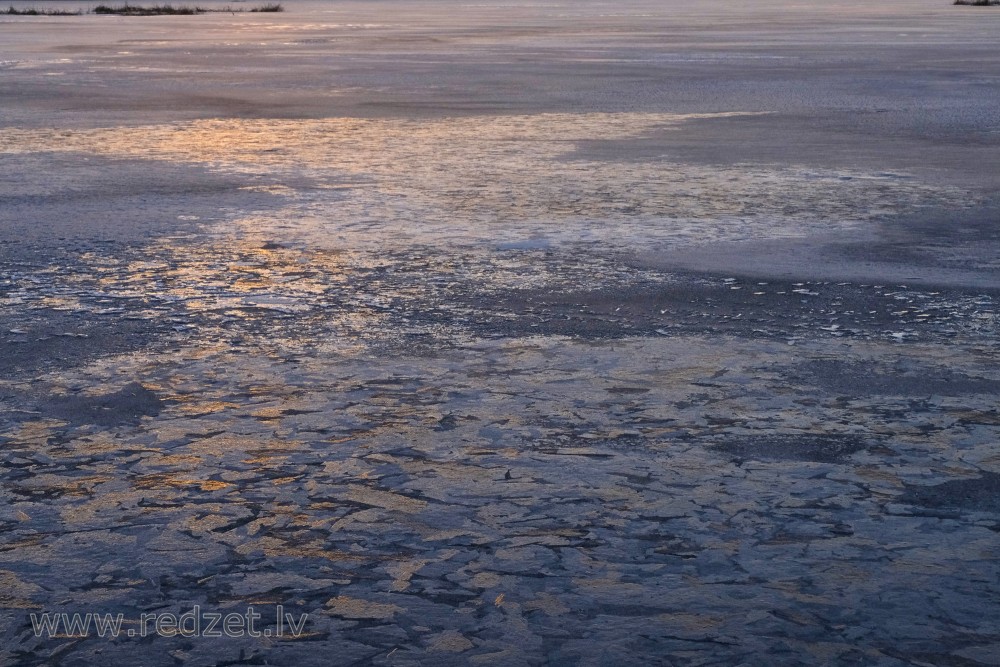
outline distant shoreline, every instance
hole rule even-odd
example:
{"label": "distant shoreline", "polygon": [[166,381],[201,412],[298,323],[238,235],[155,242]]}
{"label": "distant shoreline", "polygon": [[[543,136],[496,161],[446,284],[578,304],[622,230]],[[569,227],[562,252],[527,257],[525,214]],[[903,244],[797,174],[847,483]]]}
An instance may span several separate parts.
{"label": "distant shoreline", "polygon": [[144,6],[127,4],[112,6],[101,4],[87,11],[81,10],[39,9],[34,8],[20,9],[16,8],[12,5],[5,9],[0,9],[0,15],[15,16],[76,16],[88,14],[103,15],[134,16],[152,16],[195,15],[209,13],[265,13],[284,12],[282,4],[270,3],[247,9],[228,6],[217,8],[211,8],[184,5],[174,6],[169,4]]}

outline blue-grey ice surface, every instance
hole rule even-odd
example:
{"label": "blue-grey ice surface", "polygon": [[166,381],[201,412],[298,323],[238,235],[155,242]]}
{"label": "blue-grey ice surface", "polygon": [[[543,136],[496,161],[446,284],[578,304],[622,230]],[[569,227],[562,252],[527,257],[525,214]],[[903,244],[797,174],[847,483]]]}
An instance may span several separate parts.
{"label": "blue-grey ice surface", "polygon": [[[286,0],[284,13],[149,17],[0,17],[0,495],[0,660],[14,664],[497,664],[880,664],[994,664],[999,650],[997,332],[998,73],[995,11],[934,1],[460,2]],[[258,607],[272,636],[276,606],[309,616],[301,637],[35,637],[30,613],[122,613],[133,631],[142,613],[186,613],[194,607],[223,614]]]}

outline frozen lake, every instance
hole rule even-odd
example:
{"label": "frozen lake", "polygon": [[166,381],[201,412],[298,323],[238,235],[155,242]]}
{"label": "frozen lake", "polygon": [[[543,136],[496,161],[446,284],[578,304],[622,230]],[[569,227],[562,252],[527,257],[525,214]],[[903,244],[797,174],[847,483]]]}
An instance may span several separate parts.
{"label": "frozen lake", "polygon": [[[168,17],[0,15],[0,661],[13,664],[768,664],[992,664],[997,652],[998,390],[1000,68],[995,53],[1000,9],[955,7],[946,1],[828,2],[330,2],[290,0],[281,14],[221,13]],[[142,614],[184,614],[196,607],[215,614],[260,609],[262,636],[138,636]],[[35,635],[29,614],[123,614],[119,638]],[[277,607],[307,616],[302,636],[275,636]],[[91,8],[94,3],[15,1],[13,7]]]}

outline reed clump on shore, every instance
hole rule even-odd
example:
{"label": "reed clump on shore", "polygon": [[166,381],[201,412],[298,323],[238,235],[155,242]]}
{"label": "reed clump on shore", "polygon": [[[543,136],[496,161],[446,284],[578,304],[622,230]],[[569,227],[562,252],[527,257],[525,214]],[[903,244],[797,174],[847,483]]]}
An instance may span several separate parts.
{"label": "reed clump on shore", "polygon": [[29,8],[17,8],[12,5],[5,9],[0,9],[0,15],[23,16],[77,16],[85,13],[103,15],[136,16],[194,15],[208,13],[241,13],[245,12],[258,13],[284,12],[283,6],[278,3],[269,3],[248,9],[228,7],[210,8],[184,5],[176,6],[168,4],[143,6],[125,3],[121,5],[99,5],[88,11],[78,10],[45,9]]}
{"label": "reed clump on shore", "polygon": [[210,10],[204,8],[188,6],[157,5],[145,6],[131,5],[125,4],[116,6],[104,5],[99,5],[92,10],[92,13],[104,15],[111,14],[115,15],[136,16],[167,15],[192,15],[206,12]]}
{"label": "reed clump on shore", "polygon": [[70,10],[48,9],[27,8],[21,9],[12,5],[5,9],[0,9],[0,15],[27,16],[70,16],[83,14],[82,10]]}
{"label": "reed clump on shore", "polygon": [[130,16],[192,15],[207,13],[241,13],[247,11],[254,13],[263,12],[283,12],[283,6],[276,3],[271,3],[249,9],[235,8],[228,6],[217,8],[208,8],[196,6],[174,6],[169,4],[144,6],[126,4],[120,5],[99,5],[91,11],[95,14],[108,14]]}

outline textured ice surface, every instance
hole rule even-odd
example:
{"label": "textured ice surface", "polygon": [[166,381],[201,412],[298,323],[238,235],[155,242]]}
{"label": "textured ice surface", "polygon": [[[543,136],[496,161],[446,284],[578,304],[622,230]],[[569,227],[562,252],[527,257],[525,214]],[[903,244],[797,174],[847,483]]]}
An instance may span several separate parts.
{"label": "textured ice surface", "polygon": [[[0,17],[0,406],[0,661],[22,664],[963,664],[990,664],[997,643],[998,327],[995,249],[997,150],[995,30],[986,13],[937,1],[837,2],[303,2],[288,0],[286,14],[183,17]],[[252,603],[268,618],[277,605],[310,615],[302,638],[35,638],[28,613],[63,612],[244,612]]]}

